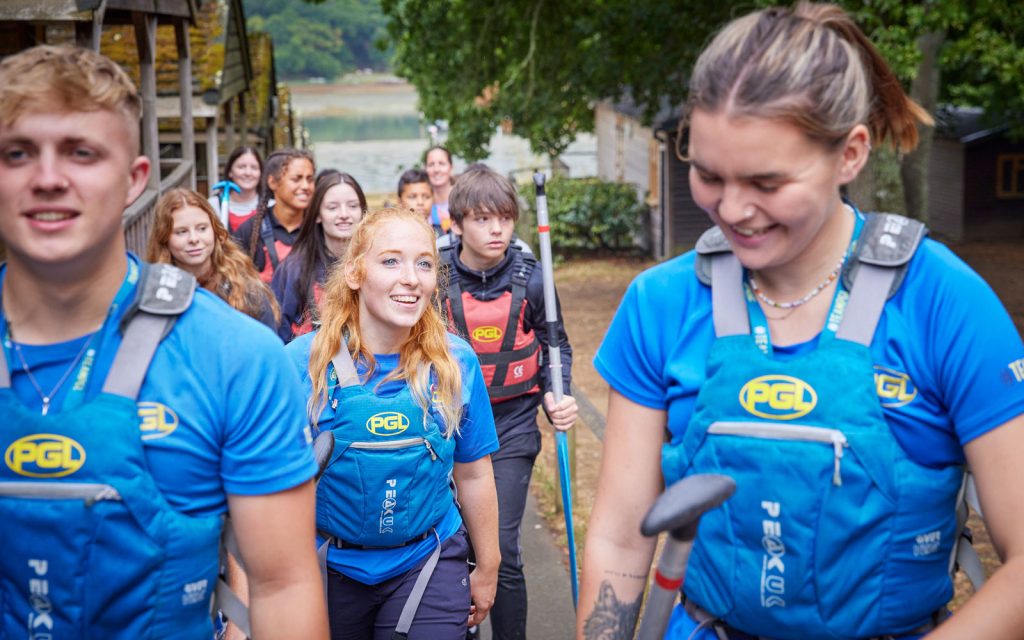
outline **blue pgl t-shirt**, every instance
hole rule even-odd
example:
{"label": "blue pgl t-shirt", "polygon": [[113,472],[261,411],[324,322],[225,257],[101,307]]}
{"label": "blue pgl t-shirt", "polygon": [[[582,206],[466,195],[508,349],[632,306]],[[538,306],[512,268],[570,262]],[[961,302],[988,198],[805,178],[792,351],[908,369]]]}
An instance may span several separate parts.
{"label": "blue pgl t-shirt", "polygon": [[[886,304],[871,346],[876,387],[883,412],[898,442],[912,459],[927,466],[945,466],[964,462],[963,445],[1024,412],[1024,346],[1007,312],[989,286],[945,246],[926,239],[912,260],[901,288]],[[654,267],[639,275],[628,289],[595,358],[595,367],[613,389],[632,401],[649,408],[667,411],[669,428],[674,437],[686,431],[700,387],[704,382],[707,356],[714,338],[710,288],[697,281],[694,251]],[[817,339],[802,344],[773,349],[777,358],[793,357],[816,347]]]}
{"label": "blue pgl t-shirt", "polygon": [[[304,409],[304,397],[297,375],[284,354],[283,346],[272,330],[234,309],[211,293],[198,288],[191,306],[181,315],[157,349],[138,397],[139,430],[151,473],[164,496],[177,511],[202,517],[227,511],[226,494],[263,495],[288,490],[312,478],[316,472]],[[78,366],[51,400],[50,414],[60,412],[69,393],[80,393],[83,402],[99,394],[122,338],[118,329],[128,303],[115,308],[88,348],[95,352],[82,386]],[[20,352],[40,387],[47,393],[67,371],[89,337],[43,346],[19,345]],[[9,339],[3,343],[15,394],[31,410],[40,411],[42,403]],[[0,336],[7,336],[7,321],[0,310]],[[132,285],[126,300],[132,299],[136,285]],[[130,263],[138,265],[138,259],[129,254]],[[1,270],[0,288],[7,271]]]}
{"label": "blue pgl t-shirt", "polygon": [[[489,397],[477,357],[468,344],[461,339],[448,333],[449,349],[459,364],[462,377],[462,415],[454,453],[454,463],[468,463],[478,460],[497,451],[499,446]],[[338,549],[332,546],[328,549],[328,567],[364,584],[376,584],[407,572],[431,554],[437,544],[432,536],[418,543],[390,549]],[[393,380],[381,385],[381,381],[399,365],[399,354],[375,354],[376,368],[364,386],[382,397],[395,396],[407,383]],[[307,398],[312,395],[312,384],[308,372],[311,346],[316,333],[309,333],[297,338],[285,348],[301,376]],[[459,530],[462,520],[455,501],[435,529],[442,542]],[[329,403],[320,415],[320,424],[330,424],[336,412]],[[362,379],[366,372],[365,365],[357,365],[357,372]],[[341,404],[337,410],[344,411],[345,407]]]}

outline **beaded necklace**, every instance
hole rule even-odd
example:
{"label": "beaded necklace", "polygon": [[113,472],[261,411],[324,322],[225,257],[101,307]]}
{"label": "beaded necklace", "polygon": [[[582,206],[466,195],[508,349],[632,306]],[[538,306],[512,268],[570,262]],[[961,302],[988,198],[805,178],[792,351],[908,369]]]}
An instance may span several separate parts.
{"label": "beaded necklace", "polygon": [[[757,286],[753,272],[749,273],[748,278],[748,282],[752,291],[760,301],[773,308],[785,310],[791,310],[804,305],[815,297],[831,284],[838,279],[847,257],[845,252],[833,270],[824,281],[819,284],[808,293],[802,297],[796,300],[787,302],[778,302],[765,295],[761,289]],[[788,317],[788,313],[787,315],[782,318]]]}

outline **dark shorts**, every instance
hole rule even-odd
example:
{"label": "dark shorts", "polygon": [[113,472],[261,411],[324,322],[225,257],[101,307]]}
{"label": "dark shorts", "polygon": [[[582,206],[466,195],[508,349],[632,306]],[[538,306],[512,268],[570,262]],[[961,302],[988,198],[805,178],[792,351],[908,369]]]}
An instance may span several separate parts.
{"label": "dark shorts", "polygon": [[[328,606],[332,640],[389,640],[415,581],[426,559],[413,569],[404,574],[375,585],[367,585],[332,571],[328,571]],[[442,543],[440,558],[421,601],[409,633],[409,640],[465,640],[467,621],[470,608],[470,593],[467,561],[469,545],[465,528],[461,527],[456,533]]]}

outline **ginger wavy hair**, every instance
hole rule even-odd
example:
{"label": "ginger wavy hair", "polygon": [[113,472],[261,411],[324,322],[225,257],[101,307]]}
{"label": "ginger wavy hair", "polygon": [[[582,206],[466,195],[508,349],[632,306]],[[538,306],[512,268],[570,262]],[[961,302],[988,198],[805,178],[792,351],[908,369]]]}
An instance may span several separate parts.
{"label": "ginger wavy hair", "polygon": [[268,303],[272,310],[275,322],[280,320],[279,306],[274,295],[267,285],[261,281],[251,261],[245,253],[230,237],[229,233],[208,201],[195,191],[184,188],[175,188],[164,193],[155,206],[153,225],[148,242],[146,259],[150,262],[176,264],[167,244],[174,228],[174,213],[188,206],[199,208],[206,213],[214,233],[214,246],[211,255],[211,270],[196,279],[202,287],[216,294],[234,308],[258,320],[262,311]]}
{"label": "ginger wavy hair", "polygon": [[[357,226],[349,245],[343,268],[334,269],[326,282],[321,305],[322,326],[313,340],[309,362],[309,372],[313,390],[308,407],[311,423],[317,424],[321,412],[328,400],[327,367],[343,345],[343,336],[347,336],[347,345],[353,360],[367,364],[366,380],[370,377],[376,365],[374,357],[362,341],[360,326],[360,291],[349,287],[348,276],[360,282],[365,278],[366,262],[374,240],[385,225],[397,222],[420,231],[431,247],[435,272],[440,264],[432,229],[422,217],[411,210],[391,208],[374,210],[366,214]],[[382,381],[403,380],[408,384],[416,401],[426,410],[432,395],[436,396],[445,426],[445,435],[449,437],[458,430],[462,412],[461,389],[461,372],[458,362],[450,353],[447,328],[442,316],[439,291],[443,289],[439,278],[438,286],[430,294],[430,303],[399,348],[399,366]],[[433,393],[431,388],[432,376],[437,385]]]}

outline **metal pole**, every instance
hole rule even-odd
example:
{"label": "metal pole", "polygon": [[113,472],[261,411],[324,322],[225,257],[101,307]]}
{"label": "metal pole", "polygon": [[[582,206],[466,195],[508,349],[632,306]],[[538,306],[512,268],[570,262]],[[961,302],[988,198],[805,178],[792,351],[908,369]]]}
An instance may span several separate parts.
{"label": "metal pole", "polygon": [[[545,305],[545,316],[548,341],[549,373],[554,399],[557,403],[563,398],[563,386],[561,357],[557,324],[557,308],[554,284],[553,266],[547,205],[544,185],[546,176],[538,171],[533,177],[536,189],[536,208]],[[558,461],[559,477],[569,552],[571,585],[574,608],[578,603],[578,585],[577,564],[571,492],[571,478],[567,440],[565,431],[555,429],[556,450]]]}

